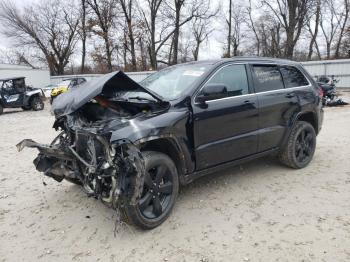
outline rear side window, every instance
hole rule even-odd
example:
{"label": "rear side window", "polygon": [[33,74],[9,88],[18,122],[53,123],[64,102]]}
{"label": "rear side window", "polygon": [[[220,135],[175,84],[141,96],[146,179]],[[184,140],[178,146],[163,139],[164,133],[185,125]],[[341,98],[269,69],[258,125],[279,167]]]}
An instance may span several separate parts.
{"label": "rear side window", "polygon": [[206,83],[209,84],[222,84],[226,86],[228,92],[228,96],[235,96],[247,94],[249,93],[247,77],[246,72],[245,65],[227,65],[229,66],[225,66],[217,71],[213,77]]}
{"label": "rear side window", "polygon": [[303,74],[295,67],[291,66],[281,66],[280,68],[286,88],[290,88],[295,87],[305,86],[309,84],[307,80]]}
{"label": "rear side window", "polygon": [[280,72],[277,66],[275,65],[253,65],[252,68],[255,86],[255,90],[257,93],[260,92],[271,91],[273,90],[284,89],[284,87],[282,77]]}

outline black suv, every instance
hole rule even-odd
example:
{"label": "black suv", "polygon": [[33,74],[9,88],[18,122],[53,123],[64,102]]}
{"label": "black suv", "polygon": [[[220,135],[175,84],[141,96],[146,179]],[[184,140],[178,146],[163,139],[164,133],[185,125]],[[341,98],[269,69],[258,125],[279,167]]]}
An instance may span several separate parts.
{"label": "black suv", "polygon": [[282,163],[292,168],[303,168],[312,160],[316,145],[316,136],[321,128],[323,112],[322,107],[322,93],[314,81],[300,64],[285,60],[261,58],[237,58],[215,61],[195,62],[169,67],[150,76],[139,84],[133,81],[122,72],[113,72],[61,95],[52,103],[56,119],[53,127],[61,132],[50,145],[43,145],[27,139],[16,145],[20,151],[25,146],[38,148],[40,153],[34,161],[37,170],[58,181],[66,180],[83,186],[88,195],[100,199],[111,207],[119,209],[127,221],[147,229],[156,227],[168,217],[174,205],[179,189],[179,184],[186,184],[203,175],[262,156],[277,153]]}

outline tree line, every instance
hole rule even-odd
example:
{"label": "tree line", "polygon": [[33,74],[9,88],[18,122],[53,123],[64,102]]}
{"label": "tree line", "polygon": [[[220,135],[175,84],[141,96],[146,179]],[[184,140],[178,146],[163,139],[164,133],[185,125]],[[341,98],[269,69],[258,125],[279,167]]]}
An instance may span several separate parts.
{"label": "tree line", "polygon": [[12,42],[15,52],[5,54],[10,61],[25,63],[34,67],[36,63],[46,64],[53,76],[68,73],[104,73],[121,69],[127,71],[155,70],[167,66],[199,59],[206,47],[214,41],[219,43],[221,57],[231,57],[241,55],[249,55],[288,58],[296,60],[333,59],[350,57],[349,0],[223,0],[219,2],[211,0],[45,0],[24,6],[19,6],[10,1],[3,0],[0,4],[0,21],[2,34]]}

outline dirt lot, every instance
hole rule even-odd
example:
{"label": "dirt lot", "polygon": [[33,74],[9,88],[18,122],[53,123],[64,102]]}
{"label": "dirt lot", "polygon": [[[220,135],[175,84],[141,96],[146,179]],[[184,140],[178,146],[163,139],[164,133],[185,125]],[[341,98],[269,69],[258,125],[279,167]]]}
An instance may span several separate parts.
{"label": "dirt lot", "polygon": [[51,129],[53,119],[48,110],[41,112],[8,112],[0,117],[0,261],[195,261],[350,261],[350,107],[326,108],[323,130],[318,137],[318,144],[313,162],[304,170],[292,170],[282,166],[272,158],[264,158],[227,171],[203,178],[182,189],[176,206],[170,218],[160,227],[151,231],[143,231],[123,225],[114,236],[116,215],[114,211],[106,207],[100,202],[86,196],[80,188],[67,182],[58,183],[39,174],[31,163],[37,151],[28,149],[18,154],[14,145],[23,138],[32,138],[37,141],[50,142],[56,133]]}

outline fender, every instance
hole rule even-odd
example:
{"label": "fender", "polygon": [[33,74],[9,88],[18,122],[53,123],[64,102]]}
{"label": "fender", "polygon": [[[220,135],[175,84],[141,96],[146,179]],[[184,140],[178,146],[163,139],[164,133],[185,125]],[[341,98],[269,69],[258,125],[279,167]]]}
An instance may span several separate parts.
{"label": "fender", "polygon": [[26,92],[25,95],[29,97],[34,95],[37,94],[41,95],[42,94],[42,90],[40,89],[36,89],[38,90],[34,90]]}
{"label": "fender", "polygon": [[[314,121],[317,121],[317,115],[316,117],[315,112],[310,110],[311,111],[300,111],[298,112],[292,117],[287,126],[286,133],[283,138],[280,148],[283,148],[286,144],[290,135],[291,132],[295,125],[302,115],[309,114],[307,113],[312,113]],[[317,122],[315,124],[317,128],[318,124]],[[317,130],[314,131],[317,133]]]}
{"label": "fender", "polygon": [[134,144],[139,147],[143,147],[147,148],[149,146],[155,145],[158,140],[166,139],[173,146],[164,148],[164,153],[169,150],[168,154],[174,160],[175,164],[179,169],[182,176],[187,174],[193,172],[195,167],[194,161],[192,159],[191,155],[190,146],[183,141],[179,140],[176,136],[170,133],[160,134],[162,135],[144,137],[135,141]]}

